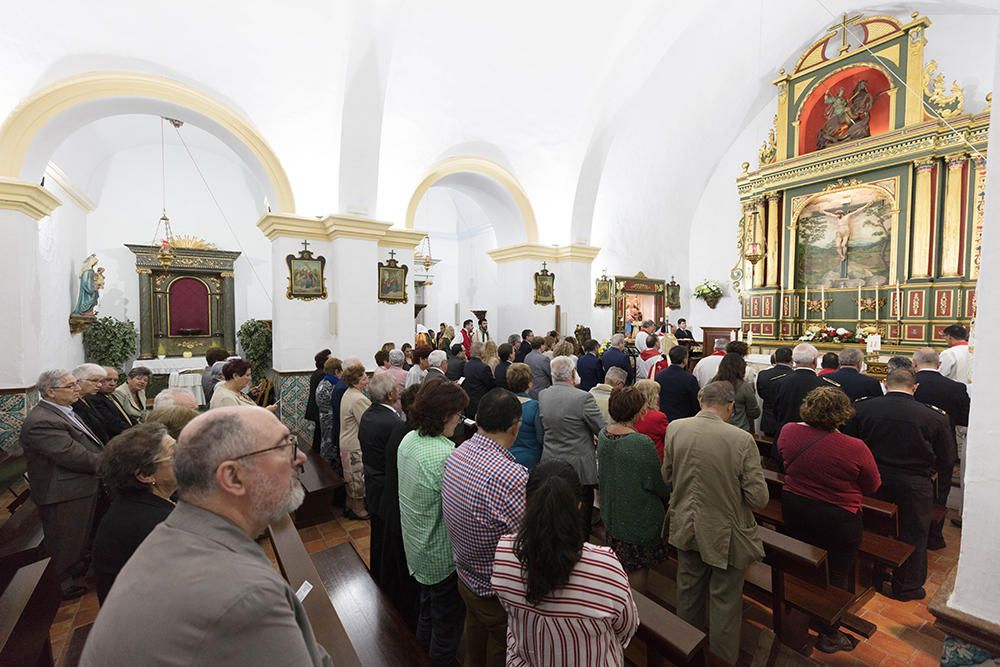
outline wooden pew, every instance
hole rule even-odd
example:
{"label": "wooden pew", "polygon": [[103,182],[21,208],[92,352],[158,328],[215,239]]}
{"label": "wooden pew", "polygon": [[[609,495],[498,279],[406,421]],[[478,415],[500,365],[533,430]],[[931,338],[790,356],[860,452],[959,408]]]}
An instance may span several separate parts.
{"label": "wooden pew", "polygon": [[54,664],[49,632],[61,601],[60,585],[50,559],[46,558],[22,567],[16,571],[0,595],[0,665],[50,667]]}
{"label": "wooden pew", "polygon": [[38,561],[46,555],[43,548],[43,532],[40,517],[37,508],[32,501],[28,500],[12,514],[0,528],[0,591],[19,568]]}
{"label": "wooden pew", "polygon": [[282,575],[294,591],[298,591],[303,582],[308,581],[315,589],[302,600],[317,642],[325,648],[337,666],[360,667],[364,664],[355,652],[352,642],[331,602],[322,587],[322,580],[288,515],[268,527],[268,534]]}
{"label": "wooden pew", "polygon": [[294,513],[294,523],[296,527],[305,527],[328,521],[333,518],[334,495],[338,489],[344,486],[344,481],[319,454],[312,449],[310,443],[306,443],[299,437],[299,447],[306,456],[300,480],[306,492],[305,500]]}
{"label": "wooden pew", "polygon": [[407,665],[417,667],[431,665],[430,659],[399,613],[371,577],[366,567],[350,543],[345,543],[336,547],[316,553],[313,557],[323,585],[337,614],[342,621],[358,656],[366,667]]}
{"label": "wooden pew", "polygon": [[640,625],[636,635],[646,646],[646,667],[660,667],[667,664],[682,665],[705,665],[709,664],[706,634],[678,617],[637,590],[632,589],[640,621]]}

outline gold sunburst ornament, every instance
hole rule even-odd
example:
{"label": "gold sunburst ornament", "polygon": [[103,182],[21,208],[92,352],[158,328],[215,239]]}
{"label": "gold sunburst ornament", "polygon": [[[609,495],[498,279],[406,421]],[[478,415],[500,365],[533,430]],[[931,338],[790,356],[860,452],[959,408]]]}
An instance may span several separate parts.
{"label": "gold sunburst ornament", "polygon": [[199,250],[218,250],[216,245],[194,235],[177,235],[173,237],[172,246],[175,248],[179,248]]}

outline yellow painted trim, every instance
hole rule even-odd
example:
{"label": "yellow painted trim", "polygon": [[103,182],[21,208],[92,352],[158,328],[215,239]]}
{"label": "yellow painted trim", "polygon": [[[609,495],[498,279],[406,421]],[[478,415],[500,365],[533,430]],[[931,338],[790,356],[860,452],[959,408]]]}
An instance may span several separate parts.
{"label": "yellow painted trim", "polygon": [[414,250],[428,234],[424,231],[395,228],[391,228],[386,233],[379,241],[379,247],[400,248]]}
{"label": "yellow painted trim", "polygon": [[64,79],[33,94],[19,105],[7,118],[0,128],[0,176],[18,178],[30,147],[44,127],[59,115],[79,105],[98,100],[125,97],[150,98],[178,105],[204,115],[220,125],[242,143],[258,161],[266,174],[276,197],[274,204],[278,212],[289,213],[294,212],[295,204],[289,180],[278,158],[260,134],[247,119],[205,93],[178,81],[163,77],[131,72],[91,72]]}
{"label": "yellow painted trim", "polygon": [[62,205],[61,201],[45,188],[36,184],[9,178],[0,177],[0,209],[18,211],[36,220],[40,220],[52,214],[55,209]]}
{"label": "yellow painted trim", "polygon": [[327,231],[327,239],[332,240],[339,238],[349,238],[365,240],[381,240],[392,226],[391,223],[379,222],[369,218],[349,215],[329,215],[323,221]]}
{"label": "yellow painted trim", "polygon": [[408,204],[405,221],[405,229],[413,229],[415,216],[419,203],[430,188],[444,177],[459,173],[478,173],[494,179],[511,194],[520,212],[525,228],[525,235],[528,243],[538,243],[538,229],[534,212],[526,193],[515,177],[501,165],[485,158],[474,156],[460,156],[446,159],[434,166],[422,180],[415,190]]}
{"label": "yellow painted trim", "polygon": [[328,240],[328,234],[323,218],[299,216],[289,214],[269,213],[261,217],[257,222],[257,226],[266,237],[271,240],[281,237],[303,238],[317,240]]}
{"label": "yellow painted trim", "polygon": [[524,243],[492,250],[487,253],[494,261],[498,263],[522,260],[532,260],[554,262],[591,262],[600,253],[600,248],[579,244],[575,244],[560,246],[548,246],[535,243]]}

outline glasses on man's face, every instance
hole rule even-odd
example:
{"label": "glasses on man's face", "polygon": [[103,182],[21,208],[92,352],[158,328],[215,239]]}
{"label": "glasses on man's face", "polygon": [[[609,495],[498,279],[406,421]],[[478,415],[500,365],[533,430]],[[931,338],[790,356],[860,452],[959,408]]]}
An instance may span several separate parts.
{"label": "glasses on man's face", "polygon": [[74,381],[73,383],[62,386],[53,387],[53,389],[58,390],[70,389],[75,388],[79,386],[79,381]]}
{"label": "glasses on man's face", "polygon": [[298,449],[296,445],[296,436],[291,433],[286,433],[277,445],[252,452],[230,459],[234,461],[264,453],[289,447],[291,448],[291,462],[294,467],[298,453]]}

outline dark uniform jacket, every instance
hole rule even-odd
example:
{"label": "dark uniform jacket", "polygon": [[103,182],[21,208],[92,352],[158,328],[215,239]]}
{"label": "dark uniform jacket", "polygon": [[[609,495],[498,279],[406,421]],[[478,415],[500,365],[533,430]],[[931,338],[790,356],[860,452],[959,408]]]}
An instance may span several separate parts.
{"label": "dark uniform jacket", "polygon": [[629,362],[629,357],[625,352],[616,348],[610,348],[603,352],[601,359],[603,368],[605,374],[613,367],[619,367],[626,371],[628,377],[626,383],[630,385],[634,382],[634,370],[632,366]]}
{"label": "dark uniform jacket", "polygon": [[495,386],[499,388],[508,389],[506,379],[507,371],[511,365],[511,361],[500,361],[494,370],[494,378]]}
{"label": "dark uniform jacket", "polygon": [[693,335],[691,331],[687,329],[676,328],[674,331],[675,338],[680,339],[693,339]]}
{"label": "dark uniform jacket", "polygon": [[496,385],[492,369],[478,357],[473,357],[466,362],[463,372],[464,381],[461,385],[469,397],[469,403],[466,409],[466,415],[475,420],[478,404],[482,397]]}
{"label": "dark uniform jacket", "polygon": [[101,440],[102,444],[107,444],[110,439],[109,433],[102,416],[91,402],[94,397],[81,398],[76,402],[72,406],[73,411],[96,436]]}
{"label": "dark uniform jacket", "polygon": [[954,433],[944,412],[937,408],[921,403],[905,392],[891,391],[883,397],[859,400],[855,405],[855,417],[842,428],[843,432],[862,439],[869,447],[882,474],[905,473],[922,476],[929,476],[936,471],[950,470],[956,458]]}
{"label": "dark uniform jacket", "polygon": [[580,378],[579,388],[584,391],[589,391],[595,386],[604,382],[604,370],[601,365],[601,361],[595,354],[586,353],[577,360],[577,372]]}
{"label": "dark uniform jacket", "polygon": [[88,403],[97,411],[103,422],[109,438],[113,438],[135,424],[113,396],[100,393],[87,398]]}
{"label": "dark uniform jacket", "polygon": [[777,425],[774,412],[775,403],[780,380],[792,372],[792,366],[785,364],[778,364],[758,373],[756,383],[757,394],[762,400],[762,413],[760,425],[762,431],[765,435],[772,436],[776,435]]}
{"label": "dark uniform jacket", "polygon": [[402,423],[402,418],[394,409],[383,404],[372,403],[363,414],[359,424],[358,436],[362,453],[365,482],[365,493],[367,509],[381,519],[381,497],[385,486],[386,464],[386,446],[396,426]]}
{"label": "dark uniform jacket", "polygon": [[523,339],[516,351],[514,361],[517,363],[523,363],[526,357],[531,351],[531,342]]}
{"label": "dark uniform jacket", "polygon": [[850,367],[841,367],[840,369],[825,376],[828,379],[838,383],[843,391],[853,402],[863,397],[876,398],[883,396],[881,383],[873,377],[860,373],[857,369]]}
{"label": "dark uniform jacket", "polygon": [[655,375],[655,380],[659,385],[660,389],[659,398],[659,408],[666,416],[669,422],[697,415],[700,410],[698,399],[699,387],[697,379],[681,365],[672,364]]}
{"label": "dark uniform jacket", "polygon": [[782,428],[786,423],[795,423],[801,421],[800,409],[806,395],[815,388],[822,387],[839,387],[836,383],[830,380],[825,376],[819,376],[813,369],[805,368],[796,368],[780,381],[774,403],[775,430],[774,443],[771,450],[772,458],[778,462],[779,466],[783,466],[782,458],[776,444]]}
{"label": "dark uniform jacket", "polygon": [[936,370],[922,370],[916,373],[916,379],[919,384],[913,397],[918,401],[938,407],[946,413],[952,426],[968,426],[970,401],[966,385],[946,377]]}

